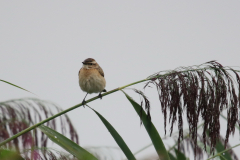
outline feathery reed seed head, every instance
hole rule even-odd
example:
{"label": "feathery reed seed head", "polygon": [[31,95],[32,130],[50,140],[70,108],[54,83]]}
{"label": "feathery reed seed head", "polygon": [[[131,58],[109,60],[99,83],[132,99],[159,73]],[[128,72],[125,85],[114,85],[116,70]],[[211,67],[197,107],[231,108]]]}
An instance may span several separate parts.
{"label": "feathery reed seed head", "polygon": [[[223,109],[227,109],[227,128],[225,140],[225,144],[226,146],[230,134],[234,134],[235,128],[238,118],[238,109],[240,102],[239,90],[240,84],[239,71],[233,69],[229,67],[224,67],[219,63],[215,61],[211,61],[198,66],[182,67],[172,71],[160,72],[148,77],[149,81],[146,83],[145,88],[151,84],[155,85],[158,92],[164,118],[165,134],[166,134],[167,111],[169,113],[170,133],[172,135],[173,128],[173,124],[178,121],[179,137],[178,135],[179,148],[181,139],[183,139],[183,119],[182,114],[184,110],[186,111],[187,121],[189,125],[190,137],[192,140],[195,147],[194,151],[195,155],[198,151],[197,146],[197,127],[200,115],[204,122],[202,135],[205,148],[206,150],[206,133],[208,129],[211,149],[212,152],[220,135],[220,124],[219,119],[220,113]],[[237,93],[235,90],[236,87],[232,75],[228,72],[231,71],[236,77]]]}

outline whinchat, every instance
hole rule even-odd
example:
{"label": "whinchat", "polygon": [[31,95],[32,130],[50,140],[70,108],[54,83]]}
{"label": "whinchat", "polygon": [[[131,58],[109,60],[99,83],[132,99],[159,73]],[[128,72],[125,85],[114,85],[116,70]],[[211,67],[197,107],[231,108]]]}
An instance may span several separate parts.
{"label": "whinchat", "polygon": [[87,92],[86,96],[85,97],[82,102],[83,106],[86,102],[85,101],[85,99],[88,94],[95,93],[99,93],[99,97],[102,98],[101,92],[106,92],[105,88],[106,84],[106,81],[104,77],[104,73],[102,69],[96,61],[92,58],[87,58],[82,62],[83,64],[82,68],[79,71],[79,75],[78,73],[79,79],[79,84],[82,91]]}

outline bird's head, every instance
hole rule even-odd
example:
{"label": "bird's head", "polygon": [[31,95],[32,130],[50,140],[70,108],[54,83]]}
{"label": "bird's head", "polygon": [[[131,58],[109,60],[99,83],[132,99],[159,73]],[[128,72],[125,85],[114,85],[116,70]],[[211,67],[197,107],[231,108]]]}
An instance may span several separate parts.
{"label": "bird's head", "polygon": [[83,63],[83,67],[87,69],[96,68],[98,67],[98,63],[92,58],[88,58],[86,59],[81,63]]}

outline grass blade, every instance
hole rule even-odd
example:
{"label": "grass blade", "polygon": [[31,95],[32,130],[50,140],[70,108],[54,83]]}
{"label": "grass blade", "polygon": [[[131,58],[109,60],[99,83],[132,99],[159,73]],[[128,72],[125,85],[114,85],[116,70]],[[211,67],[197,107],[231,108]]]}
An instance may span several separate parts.
{"label": "grass blade", "polygon": [[127,158],[129,160],[136,160],[136,159],[133,154],[128,147],[122,138],[109,122],[100,114],[96,111],[90,107],[88,106],[90,108],[95,112],[104,124],[112,136],[115,140],[118,145],[121,149]]}
{"label": "grass blade", "polygon": [[68,138],[46,126],[42,125],[38,127],[41,131],[47,135],[52,141],[60,146],[70,153],[76,157],[80,160],[97,160],[97,158],[95,157],[87,151],[69,139]]}
{"label": "grass blade", "polygon": [[35,94],[21,87],[11,83],[7,81],[3,80],[0,79],[0,81],[4,82],[18,88],[26,91],[35,95]]}
{"label": "grass blade", "polygon": [[169,156],[164,145],[160,136],[155,127],[144,111],[143,110],[141,114],[140,112],[142,107],[131,98],[128,94],[123,91],[122,91],[130,102],[141,119],[144,125],[144,126],[148,133],[156,150],[158,155],[161,160],[170,160]]}

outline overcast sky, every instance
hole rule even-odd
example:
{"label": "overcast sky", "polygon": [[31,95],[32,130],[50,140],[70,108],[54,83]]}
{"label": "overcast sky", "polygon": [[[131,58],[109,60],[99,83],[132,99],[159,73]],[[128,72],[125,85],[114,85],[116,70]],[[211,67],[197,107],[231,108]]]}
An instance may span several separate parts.
{"label": "overcast sky", "polygon": [[[234,0],[230,1],[220,0],[204,1],[162,1],[158,0],[146,1],[86,1],[74,0],[70,1],[56,0],[46,1],[0,0],[0,79],[6,80],[25,88],[37,94],[40,99],[50,100],[58,104],[65,109],[81,102],[85,95],[80,89],[78,82],[78,72],[82,65],[82,61],[87,58],[94,58],[104,70],[105,76],[107,82],[106,89],[110,90],[145,78],[158,71],[172,69],[181,66],[197,65],[212,60],[216,60],[226,66],[239,66],[240,50],[240,1]],[[151,142],[144,128],[139,126],[139,118],[129,103],[120,91],[88,104],[101,113],[117,130],[130,148],[134,152]],[[118,146],[98,117],[90,109],[82,107],[68,113],[78,131],[81,146]],[[156,88],[146,90],[146,94],[150,98],[152,107],[152,119],[161,136],[164,137],[163,120],[160,104],[158,100]],[[1,101],[17,98],[28,97],[35,97],[33,95],[0,82],[0,93]],[[231,140],[231,145],[239,143],[239,135],[235,134],[235,140]],[[139,96],[130,91],[127,92],[139,102]],[[133,87],[143,89],[144,83]],[[150,148],[148,153],[155,153],[154,148]],[[221,132],[225,135],[224,125]],[[97,96],[94,94],[87,97]]]}

